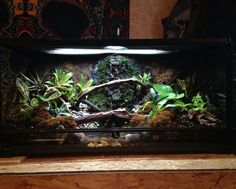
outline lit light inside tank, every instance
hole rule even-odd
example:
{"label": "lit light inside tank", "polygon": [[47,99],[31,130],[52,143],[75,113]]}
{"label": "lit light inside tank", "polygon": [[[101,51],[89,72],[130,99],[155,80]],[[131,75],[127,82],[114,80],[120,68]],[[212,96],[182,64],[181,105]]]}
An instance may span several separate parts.
{"label": "lit light inside tank", "polygon": [[166,54],[170,52],[165,50],[151,49],[128,49],[124,47],[120,46],[108,46],[102,49],[87,49],[69,48],[58,48],[51,50],[46,50],[45,52],[49,54],[62,55],[90,55],[107,54],[134,54],[147,55]]}
{"label": "lit light inside tank", "polygon": [[129,49],[123,46],[107,46],[105,47],[104,48],[104,49],[117,50],[125,50]]}

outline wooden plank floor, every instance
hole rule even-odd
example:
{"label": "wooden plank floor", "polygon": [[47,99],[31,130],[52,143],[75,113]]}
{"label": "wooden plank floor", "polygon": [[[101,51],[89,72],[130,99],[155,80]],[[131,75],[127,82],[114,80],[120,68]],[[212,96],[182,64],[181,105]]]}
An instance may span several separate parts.
{"label": "wooden plank floor", "polygon": [[13,164],[6,163],[5,165],[0,163],[0,189],[56,189],[115,189],[181,189],[236,189],[236,155],[231,155],[200,154],[198,155],[159,155],[119,156],[92,156],[88,157],[84,156],[76,157],[53,157],[31,158],[25,158],[20,162]]}

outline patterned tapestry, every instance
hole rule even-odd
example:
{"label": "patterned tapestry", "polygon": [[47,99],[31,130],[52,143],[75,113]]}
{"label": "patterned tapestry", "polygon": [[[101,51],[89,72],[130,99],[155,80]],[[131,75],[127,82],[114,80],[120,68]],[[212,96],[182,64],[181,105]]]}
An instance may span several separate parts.
{"label": "patterned tapestry", "polygon": [[129,34],[129,0],[0,0],[0,38],[14,38],[29,39],[33,38],[42,39],[95,39],[120,38],[128,38]]}

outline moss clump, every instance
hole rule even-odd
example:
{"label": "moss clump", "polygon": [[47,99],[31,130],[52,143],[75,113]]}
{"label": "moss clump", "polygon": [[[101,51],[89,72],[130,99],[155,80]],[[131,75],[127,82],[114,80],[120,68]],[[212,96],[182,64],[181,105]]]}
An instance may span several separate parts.
{"label": "moss clump", "polygon": [[35,108],[34,113],[35,120],[37,123],[42,122],[48,119],[53,118],[53,117],[47,109],[47,105],[41,104],[39,106]]}
{"label": "moss clump", "polygon": [[148,126],[152,128],[155,127],[163,127],[167,128],[174,127],[173,118],[174,120],[174,115],[171,111],[165,110],[162,111],[157,113],[150,121],[148,125]]}
{"label": "moss clump", "polygon": [[146,127],[147,125],[147,116],[142,114],[138,114],[136,113],[132,115],[130,122],[131,126],[136,127]]}
{"label": "moss clump", "polygon": [[7,113],[5,120],[1,123],[3,123],[3,125],[7,125],[15,128],[20,126],[21,127],[27,128],[30,127],[32,122],[33,116],[32,117],[34,109],[25,105],[21,104],[18,104],[14,106],[9,108],[9,112],[8,110]]}
{"label": "moss clump", "polygon": [[77,124],[73,117],[69,116],[64,116],[66,115],[61,116],[57,116],[55,117],[51,115],[48,111],[44,110],[41,110],[35,113],[35,115],[34,122],[36,127],[39,126],[37,127],[51,128],[55,128],[63,126],[65,128],[73,128],[77,127]]}
{"label": "moss clump", "polygon": [[154,80],[156,83],[163,83],[161,84],[173,83],[176,79],[178,75],[178,73],[176,73],[176,71],[172,69],[167,69],[166,71],[157,76]]}

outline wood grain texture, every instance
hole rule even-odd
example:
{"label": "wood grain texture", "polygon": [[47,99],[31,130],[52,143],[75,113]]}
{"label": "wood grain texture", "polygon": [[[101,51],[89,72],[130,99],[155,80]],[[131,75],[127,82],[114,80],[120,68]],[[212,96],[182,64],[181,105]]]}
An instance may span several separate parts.
{"label": "wood grain texture", "polygon": [[5,158],[0,158],[0,165],[15,165],[20,163],[26,159],[26,156],[19,156],[15,157]]}
{"label": "wood grain texture", "polygon": [[54,175],[46,176],[48,175],[28,176],[0,176],[0,183],[1,189],[236,189],[236,172],[184,172],[180,173],[160,172],[135,172],[130,173],[124,172],[112,172],[110,173],[99,173],[62,175]]}
{"label": "wood grain texture", "polygon": [[175,5],[177,1],[178,0],[130,0],[130,38],[133,39],[155,39],[163,38],[163,29],[161,21],[163,18],[168,17],[171,11]]}
{"label": "wood grain texture", "polygon": [[228,159],[228,158],[232,159],[236,158],[236,155],[232,154],[162,154],[154,155],[156,154],[149,155],[145,154],[147,155],[137,154],[139,155],[103,155],[83,156],[56,156],[36,157],[28,157],[21,163],[26,163],[55,162],[62,162],[78,160],[88,161],[91,160],[99,160],[103,161],[118,160],[124,159],[129,160],[137,160],[144,159],[148,160],[151,159],[156,160],[160,159],[165,160],[186,159],[190,160],[193,159]]}
{"label": "wood grain texture", "polygon": [[40,174],[51,173],[66,173],[95,172],[95,171],[99,172],[103,171],[107,172],[112,171],[184,171],[207,170],[236,170],[236,157],[230,155],[229,157],[219,158],[197,158],[193,159],[185,158],[180,158],[164,159],[152,157],[152,158],[147,157],[145,158],[128,158],[126,157],[114,159],[110,158],[110,159],[105,158],[101,159],[79,159],[63,161],[39,162],[34,162],[22,163],[18,165],[10,165],[0,166],[0,174],[6,175],[7,174],[35,174],[42,173]]}

